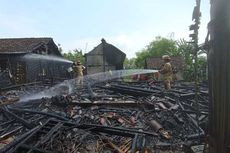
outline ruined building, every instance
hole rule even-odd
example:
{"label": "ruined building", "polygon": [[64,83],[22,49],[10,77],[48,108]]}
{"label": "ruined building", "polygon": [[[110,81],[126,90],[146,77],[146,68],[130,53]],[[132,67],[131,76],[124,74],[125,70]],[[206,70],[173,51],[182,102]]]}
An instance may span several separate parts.
{"label": "ruined building", "polygon": [[103,39],[102,39],[100,44],[93,49],[93,50],[86,54],[85,55],[86,60],[87,74],[92,74],[101,72],[105,72],[111,70],[118,70],[123,69],[123,63],[125,59],[126,55],[126,54],[114,46],[108,43]]}
{"label": "ruined building", "polygon": [[54,42],[52,38],[13,38],[11,39],[0,39],[0,81],[0,87],[3,87],[14,84],[20,84],[38,81],[45,78],[61,78],[66,77],[66,68],[71,64],[64,61],[61,54],[58,49],[57,45]]}

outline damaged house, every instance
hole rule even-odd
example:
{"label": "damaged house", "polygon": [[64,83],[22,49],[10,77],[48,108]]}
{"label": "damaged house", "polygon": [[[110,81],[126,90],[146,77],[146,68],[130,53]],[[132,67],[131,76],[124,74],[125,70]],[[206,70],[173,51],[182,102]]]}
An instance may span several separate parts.
{"label": "damaged house", "polygon": [[101,72],[105,72],[111,70],[119,70],[123,69],[123,63],[125,59],[126,55],[126,54],[114,46],[108,43],[103,39],[102,39],[100,44],[93,49],[93,50],[86,54],[85,55],[86,61],[87,73],[88,75],[97,73]]}
{"label": "damaged house", "polygon": [[63,78],[67,77],[66,70],[71,64],[71,63],[63,58],[52,38],[12,38],[8,39],[0,39],[0,81],[0,88],[5,87],[9,85],[17,84],[21,84],[39,81],[43,79],[48,79]]}

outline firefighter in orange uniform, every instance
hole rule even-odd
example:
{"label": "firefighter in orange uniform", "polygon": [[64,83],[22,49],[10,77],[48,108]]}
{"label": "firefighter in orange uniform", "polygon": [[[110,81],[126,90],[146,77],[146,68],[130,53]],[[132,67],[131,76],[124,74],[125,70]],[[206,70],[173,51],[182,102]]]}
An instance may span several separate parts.
{"label": "firefighter in orange uniform", "polygon": [[171,89],[171,85],[172,77],[173,73],[171,63],[170,64],[171,59],[168,55],[164,55],[165,56],[162,56],[163,61],[164,59],[164,63],[162,67],[159,71],[163,76],[164,86],[166,90],[167,90]]}

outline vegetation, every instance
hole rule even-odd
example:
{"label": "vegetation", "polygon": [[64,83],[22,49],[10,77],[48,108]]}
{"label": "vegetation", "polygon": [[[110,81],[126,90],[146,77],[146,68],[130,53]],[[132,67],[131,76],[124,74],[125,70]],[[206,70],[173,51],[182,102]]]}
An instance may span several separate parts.
{"label": "vegetation", "polygon": [[137,67],[135,63],[136,59],[137,58],[132,58],[130,59],[126,58],[124,62],[124,69],[136,69]]}
{"label": "vegetation", "polygon": [[78,60],[80,60],[82,64],[83,63],[84,64],[85,63],[85,59],[83,54],[82,51],[83,50],[78,50],[76,49],[72,51],[67,52],[69,53],[64,53],[63,55],[65,58],[74,62]]}
{"label": "vegetation", "polygon": [[[183,72],[184,79],[188,81],[193,81],[194,79],[194,73],[193,54],[194,48],[192,44],[187,42],[183,39],[176,41],[176,40],[159,37],[156,37],[153,41],[148,44],[145,48],[140,51],[136,53],[136,58],[128,59],[126,59],[124,63],[124,67],[127,69],[132,68],[144,68],[145,66],[145,59],[148,57],[162,57],[162,55],[179,56],[180,56],[184,59],[185,63],[185,68]],[[207,63],[207,59],[203,56],[199,56],[198,59],[198,74],[200,81],[208,79],[207,78],[206,71]]]}
{"label": "vegetation", "polygon": [[171,39],[161,38],[163,37],[158,36],[154,41],[150,42],[151,43],[144,48],[144,49],[139,52],[136,53],[136,58],[137,56],[135,63],[138,68],[144,68],[145,64],[145,59],[148,57],[161,57],[163,55],[167,54],[172,56],[172,55],[176,56],[178,54],[177,50],[176,41]]}
{"label": "vegetation", "polygon": [[[145,66],[145,59],[149,57],[161,57],[166,54],[172,56],[180,56],[184,59],[185,63],[185,68],[183,72],[183,76],[185,80],[189,81],[193,81],[195,76],[194,72],[193,55],[194,48],[192,44],[185,41],[184,39],[178,40],[169,39],[158,36],[143,49],[140,51],[136,53],[136,58],[126,59],[128,58],[125,59],[124,64],[124,68],[127,69],[131,69],[144,68]],[[60,45],[58,45],[59,49],[63,54],[64,57],[72,61],[76,61],[79,60],[84,64],[85,60],[84,56],[81,50],[79,50],[75,49],[75,50],[64,53]],[[207,66],[207,60],[205,56],[198,56],[198,76],[200,80],[200,81],[207,80],[206,68]]]}

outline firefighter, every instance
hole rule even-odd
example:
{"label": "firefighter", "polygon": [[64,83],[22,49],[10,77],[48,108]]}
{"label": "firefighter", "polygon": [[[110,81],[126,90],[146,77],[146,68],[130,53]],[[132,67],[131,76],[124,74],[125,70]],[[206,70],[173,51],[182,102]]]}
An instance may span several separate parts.
{"label": "firefighter", "polygon": [[83,71],[85,68],[81,63],[79,60],[73,64],[73,68],[74,76],[76,79],[76,85],[79,86],[79,84],[82,88],[83,84]]}
{"label": "firefighter", "polygon": [[163,59],[164,63],[159,71],[163,76],[164,86],[166,90],[172,89],[171,88],[172,74],[173,74],[172,67],[170,63],[171,59],[170,56],[166,55],[162,56],[162,61]]}

